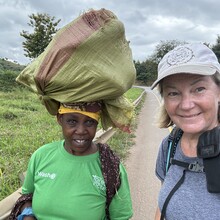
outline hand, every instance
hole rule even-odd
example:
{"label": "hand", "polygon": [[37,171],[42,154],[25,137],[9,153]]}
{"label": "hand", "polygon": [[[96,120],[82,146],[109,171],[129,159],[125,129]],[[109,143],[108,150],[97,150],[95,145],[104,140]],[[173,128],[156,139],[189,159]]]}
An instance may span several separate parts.
{"label": "hand", "polygon": [[35,220],[37,219],[33,216],[26,216],[22,219],[25,220]]}

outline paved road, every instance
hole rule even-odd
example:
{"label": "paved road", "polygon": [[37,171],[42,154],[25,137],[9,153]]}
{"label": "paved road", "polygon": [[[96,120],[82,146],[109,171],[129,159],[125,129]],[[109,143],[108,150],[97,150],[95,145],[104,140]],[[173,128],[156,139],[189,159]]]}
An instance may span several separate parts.
{"label": "paved road", "polygon": [[147,87],[146,89],[147,94],[144,105],[139,116],[139,120],[138,127],[136,131],[135,145],[131,148],[129,157],[126,162],[126,166],[131,190],[131,194],[133,203],[134,215],[132,220],[153,220],[157,203],[157,199],[158,193],[160,186],[160,182],[156,177],[154,172],[155,166],[155,162],[157,155],[159,145],[161,140],[169,133],[168,129],[160,129],[156,127],[155,122],[155,118],[157,110],[159,107],[159,101],[155,94],[153,94]]}

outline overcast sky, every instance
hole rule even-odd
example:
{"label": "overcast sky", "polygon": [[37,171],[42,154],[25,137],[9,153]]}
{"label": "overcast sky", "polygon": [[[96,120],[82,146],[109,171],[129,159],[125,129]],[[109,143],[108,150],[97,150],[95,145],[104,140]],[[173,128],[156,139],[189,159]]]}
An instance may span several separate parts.
{"label": "overcast sky", "polygon": [[24,56],[22,43],[25,39],[19,35],[22,30],[28,30],[31,34],[31,30],[28,25],[29,19],[28,15],[35,13],[46,13],[51,16],[55,16],[56,20],[61,19],[58,28],[62,27],[77,17],[85,11],[91,8],[96,9],[105,8],[110,10],[116,14],[119,19],[124,23],[125,27],[126,37],[130,42],[134,60],[144,61],[153,53],[156,45],[165,40],[177,40],[191,42],[206,42],[212,45],[216,43],[217,36],[220,35],[220,0],[186,0],[182,1],[174,0],[88,0],[0,0],[0,57],[16,61],[21,64],[26,64],[31,61]]}

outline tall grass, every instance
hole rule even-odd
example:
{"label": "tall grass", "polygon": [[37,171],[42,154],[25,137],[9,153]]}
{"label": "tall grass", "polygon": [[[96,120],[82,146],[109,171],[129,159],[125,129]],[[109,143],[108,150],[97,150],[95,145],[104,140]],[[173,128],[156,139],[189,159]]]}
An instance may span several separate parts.
{"label": "tall grass", "polygon": [[[144,93],[141,100],[135,109],[134,115],[134,119],[131,125],[131,134],[123,132],[118,129],[114,136],[110,138],[107,142],[110,147],[111,145],[111,149],[120,157],[122,162],[126,162],[125,161],[129,155],[129,149],[134,145],[135,131],[137,127],[137,119],[144,102],[145,96],[145,94]],[[126,93],[127,96],[130,97],[131,101],[133,101],[137,99],[139,97],[143,90],[137,89],[137,90],[133,88]]]}
{"label": "tall grass", "polygon": [[[0,200],[1,200],[16,190],[21,186],[19,175],[25,171],[31,154],[39,147],[45,144],[62,138],[61,127],[56,123],[56,118],[48,113],[45,108],[40,102],[37,96],[26,89],[27,88],[18,87],[14,91],[8,92],[4,92],[0,91],[0,156]],[[117,152],[119,152],[119,156],[123,157],[126,153],[122,146],[126,146],[132,137],[132,135],[126,137],[120,136],[116,138],[121,144],[117,143],[114,139],[110,140],[110,143]],[[141,89],[135,88],[131,88],[125,95],[132,101],[138,98],[142,91]],[[124,140],[127,143],[123,144]]]}

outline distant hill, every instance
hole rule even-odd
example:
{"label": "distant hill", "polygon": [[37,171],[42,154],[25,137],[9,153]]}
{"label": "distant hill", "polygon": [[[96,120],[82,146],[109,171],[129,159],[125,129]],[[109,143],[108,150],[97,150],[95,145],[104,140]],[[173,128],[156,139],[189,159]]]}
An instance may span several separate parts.
{"label": "distant hill", "polygon": [[12,62],[3,58],[0,58],[0,70],[6,71],[4,70],[18,71],[20,72],[21,71],[26,67],[23,65],[18,64],[14,62]]}
{"label": "distant hill", "polygon": [[15,80],[18,75],[25,67],[24,65],[21,65],[2,58],[0,58],[0,92],[10,92],[17,88],[18,87],[22,86],[15,81],[17,80]]}

